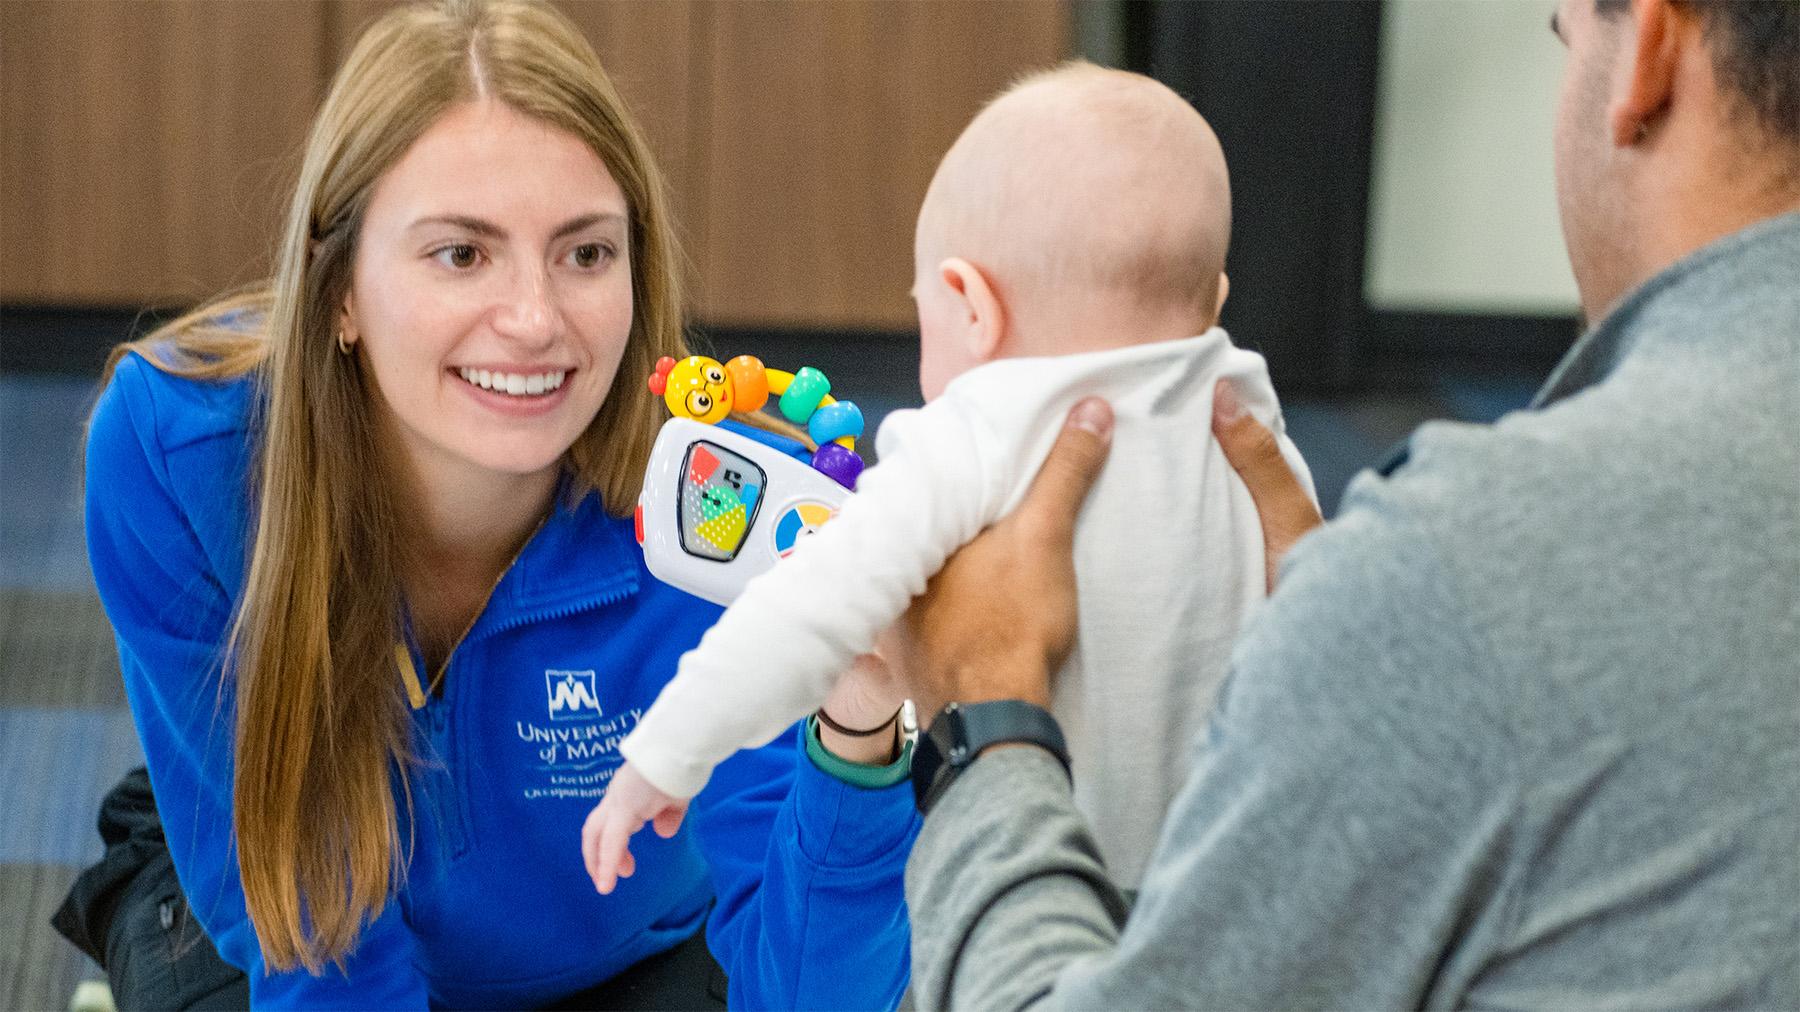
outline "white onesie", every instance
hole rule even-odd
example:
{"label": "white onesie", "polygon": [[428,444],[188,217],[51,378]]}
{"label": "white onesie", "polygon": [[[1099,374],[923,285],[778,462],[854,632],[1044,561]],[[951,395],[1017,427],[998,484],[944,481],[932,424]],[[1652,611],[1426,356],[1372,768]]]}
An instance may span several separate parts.
{"label": "white onesie", "polygon": [[[761,746],[822,704],[839,674],[899,617],[954,551],[1017,506],[1076,400],[1096,393],[1112,403],[1115,425],[1110,457],[1078,521],[1075,552],[1080,620],[1076,648],[1053,682],[1053,709],[1071,748],[1076,802],[1091,822],[1112,876],[1127,888],[1137,886],[1168,805],[1186,777],[1188,747],[1204,723],[1242,621],[1265,592],[1264,550],[1254,504],[1210,433],[1214,382],[1229,377],[1251,412],[1274,430],[1289,461],[1311,494],[1310,474],[1285,433],[1264,361],[1216,328],[1198,337],[1064,356],[997,360],[961,375],[929,406],[890,414],[877,437],[878,458],[840,514],[788,558],[752,582],[692,651],[620,750],[656,788],[679,798],[697,794],[715,765],[740,748]],[[1031,587],[996,587],[996,593],[1030,594]]]}

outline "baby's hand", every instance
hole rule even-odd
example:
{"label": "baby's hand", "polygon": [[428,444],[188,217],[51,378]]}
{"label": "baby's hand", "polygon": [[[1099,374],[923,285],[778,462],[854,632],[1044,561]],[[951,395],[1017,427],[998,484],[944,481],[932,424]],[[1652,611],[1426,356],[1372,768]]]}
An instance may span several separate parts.
{"label": "baby's hand", "polygon": [[628,761],[613,777],[601,801],[588,816],[582,831],[582,850],[587,869],[600,893],[609,895],[620,877],[630,877],[635,869],[635,861],[628,848],[629,838],[647,821],[651,821],[659,837],[670,838],[678,831],[689,802],[665,794],[652,785]]}

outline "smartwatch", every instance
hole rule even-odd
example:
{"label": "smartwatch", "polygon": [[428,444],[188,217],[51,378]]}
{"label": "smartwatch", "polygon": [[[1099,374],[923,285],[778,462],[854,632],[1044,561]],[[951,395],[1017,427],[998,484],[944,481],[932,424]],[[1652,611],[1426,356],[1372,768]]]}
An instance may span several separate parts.
{"label": "smartwatch", "polygon": [[1016,742],[1037,745],[1055,756],[1071,779],[1069,754],[1059,725],[1046,709],[1020,700],[1002,700],[967,704],[952,702],[945,706],[915,748],[911,770],[916,806],[925,815],[954,781],[988,746]]}

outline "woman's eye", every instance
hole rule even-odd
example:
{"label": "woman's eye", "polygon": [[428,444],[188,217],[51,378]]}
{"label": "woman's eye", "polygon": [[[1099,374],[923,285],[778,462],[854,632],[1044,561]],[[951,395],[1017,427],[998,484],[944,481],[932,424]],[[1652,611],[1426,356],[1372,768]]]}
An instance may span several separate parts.
{"label": "woman's eye", "polygon": [[466,270],[474,266],[478,259],[479,252],[474,245],[465,243],[446,246],[437,251],[434,255],[438,260],[446,265],[459,270]]}
{"label": "woman's eye", "polygon": [[610,250],[602,244],[596,243],[590,243],[576,247],[571,254],[574,264],[581,268],[590,268],[598,265],[609,255]]}

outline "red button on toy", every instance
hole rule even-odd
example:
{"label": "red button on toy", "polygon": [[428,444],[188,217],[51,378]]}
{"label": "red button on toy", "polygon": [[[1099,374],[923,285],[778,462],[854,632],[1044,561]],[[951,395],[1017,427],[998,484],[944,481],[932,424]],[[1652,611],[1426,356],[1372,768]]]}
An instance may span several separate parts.
{"label": "red button on toy", "polygon": [[718,466],[718,459],[703,446],[695,446],[690,461],[690,468],[689,479],[695,485],[705,485],[709,480]]}

